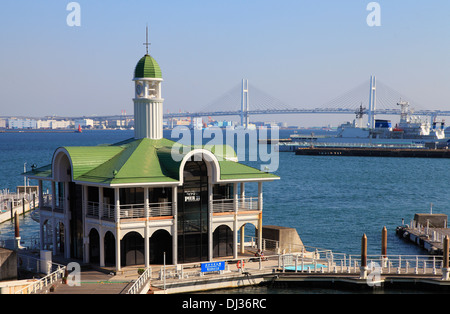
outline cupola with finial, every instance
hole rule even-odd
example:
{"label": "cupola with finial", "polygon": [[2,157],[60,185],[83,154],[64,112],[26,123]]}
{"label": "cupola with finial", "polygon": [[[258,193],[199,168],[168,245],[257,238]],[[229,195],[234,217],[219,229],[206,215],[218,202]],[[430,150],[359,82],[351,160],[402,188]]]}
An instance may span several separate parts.
{"label": "cupola with finial", "polygon": [[160,67],[156,61],[149,54],[148,49],[149,45],[148,38],[148,26],[146,32],[146,54],[140,59],[135,68],[133,81],[135,82],[134,114],[135,120],[135,138],[142,138],[159,139],[163,138],[163,101],[161,93],[161,84],[163,80]]}

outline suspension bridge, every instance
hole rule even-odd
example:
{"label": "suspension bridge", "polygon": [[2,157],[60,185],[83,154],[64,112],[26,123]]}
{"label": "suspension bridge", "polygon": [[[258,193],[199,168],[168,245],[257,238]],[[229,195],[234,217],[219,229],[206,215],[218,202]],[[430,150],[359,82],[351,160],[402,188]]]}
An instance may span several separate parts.
{"label": "suspension bridge", "polygon": [[244,80],[240,83],[197,112],[188,112],[168,113],[164,114],[164,118],[169,119],[190,117],[191,118],[201,117],[234,116],[239,116],[241,120],[241,125],[247,126],[249,122],[249,117],[255,115],[294,114],[347,114],[368,115],[368,125],[373,128],[374,118],[378,115],[401,115],[401,109],[398,105],[399,102],[407,101],[411,108],[415,108],[413,114],[421,116],[429,116],[432,120],[439,116],[450,116],[450,111],[424,109],[422,105],[414,101],[392,88],[377,80],[375,76],[371,76],[370,79],[319,107],[313,108],[300,108],[292,106],[287,103],[248,83],[248,80]]}

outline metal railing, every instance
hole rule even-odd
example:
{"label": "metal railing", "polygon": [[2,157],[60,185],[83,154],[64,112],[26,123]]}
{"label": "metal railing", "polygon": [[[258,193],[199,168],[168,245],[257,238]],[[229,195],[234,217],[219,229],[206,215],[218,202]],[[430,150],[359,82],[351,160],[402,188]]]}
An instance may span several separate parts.
{"label": "metal railing", "polygon": [[[432,223],[428,222],[427,225],[423,225],[419,223],[416,221],[412,220],[410,225],[412,230],[417,231],[422,235],[426,236],[429,239],[433,242],[438,242],[443,243],[444,239],[447,234],[438,230],[441,228],[438,228],[432,225]],[[444,222],[444,225],[447,226],[447,222]]]}
{"label": "metal railing", "polygon": [[[119,218],[124,219],[153,217],[172,216],[172,202],[163,202],[161,203],[153,203],[149,204],[147,214],[146,212],[144,204],[121,204],[119,212]],[[114,219],[116,211],[116,206],[111,204],[104,204],[100,211],[100,204],[97,202],[87,202],[87,216],[98,217],[100,216],[105,219]]]}
{"label": "metal railing", "polygon": [[172,202],[163,202],[161,203],[150,203],[148,206],[148,210],[146,214],[145,204],[134,204],[120,205],[120,219],[135,218],[158,217],[168,216],[172,216]]}
{"label": "metal railing", "polygon": [[[234,199],[217,199],[212,201],[213,210],[213,213],[218,213],[233,212],[234,210]],[[240,211],[254,210],[258,210],[258,198],[254,197],[247,197],[245,198],[238,198],[237,201],[237,210]]]}
{"label": "metal railing", "polygon": [[33,282],[29,285],[17,291],[16,294],[30,294],[37,293],[42,290],[60,280],[65,276],[66,266],[39,259],[24,255],[18,253],[18,263],[19,267],[31,271],[38,273],[48,273],[48,275],[40,279]]}
{"label": "metal railing", "polygon": [[[283,271],[305,272],[338,273],[344,274],[347,273],[359,273],[361,270],[361,261],[360,256],[348,255],[344,254],[328,253],[328,256],[317,255],[315,254],[306,258],[300,254],[289,254],[281,255],[281,267]],[[417,255],[392,255],[388,256],[376,255],[368,256],[367,263],[368,270],[375,271],[379,274],[408,274],[413,275],[426,274],[437,275],[442,273],[443,262],[441,256]]]}
{"label": "metal railing", "polygon": [[151,278],[151,267],[148,267],[139,277],[130,288],[127,292],[127,294],[140,294],[145,285],[148,283]]}
{"label": "metal railing", "polygon": [[114,219],[115,215],[115,205],[109,204],[103,204],[103,208],[100,208],[100,204],[98,202],[94,202],[88,201],[87,204],[86,213],[88,216],[99,217],[106,219]]}
{"label": "metal railing", "polygon": [[88,216],[92,216],[97,217],[99,216],[99,204],[98,202],[94,202],[88,201],[87,204],[86,213]]}

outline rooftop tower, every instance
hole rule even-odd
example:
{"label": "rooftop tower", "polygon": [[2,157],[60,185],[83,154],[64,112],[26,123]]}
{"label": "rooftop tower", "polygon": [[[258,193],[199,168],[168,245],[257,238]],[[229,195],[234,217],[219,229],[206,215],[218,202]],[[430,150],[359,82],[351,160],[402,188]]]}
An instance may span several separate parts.
{"label": "rooftop tower", "polygon": [[135,96],[133,100],[134,104],[135,134],[136,139],[146,138],[153,139],[163,139],[163,100],[161,93],[162,74],[159,66],[155,59],[149,55],[148,50],[149,43],[148,40],[148,27],[147,32],[146,49],[146,54],[140,59],[135,68],[133,81],[135,82]]}

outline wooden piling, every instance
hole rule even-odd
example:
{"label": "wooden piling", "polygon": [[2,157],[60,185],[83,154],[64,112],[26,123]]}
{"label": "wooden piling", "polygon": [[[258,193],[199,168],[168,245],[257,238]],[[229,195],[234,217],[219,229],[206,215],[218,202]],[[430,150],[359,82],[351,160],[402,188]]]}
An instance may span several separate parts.
{"label": "wooden piling", "polygon": [[381,250],[381,254],[384,259],[387,255],[387,230],[385,226],[382,230],[382,237]]}
{"label": "wooden piling", "polygon": [[19,238],[20,237],[19,222],[19,218],[17,214],[17,211],[14,216],[15,228],[15,238]]}
{"label": "wooden piling", "polygon": [[362,236],[361,245],[361,267],[367,267],[367,238],[365,234]]}
{"label": "wooden piling", "polygon": [[444,239],[443,248],[443,268],[449,268],[449,237],[447,234]]}
{"label": "wooden piling", "polygon": [[446,235],[443,242],[443,257],[442,276],[442,280],[447,281],[450,279],[449,264],[449,237],[450,236]]}

